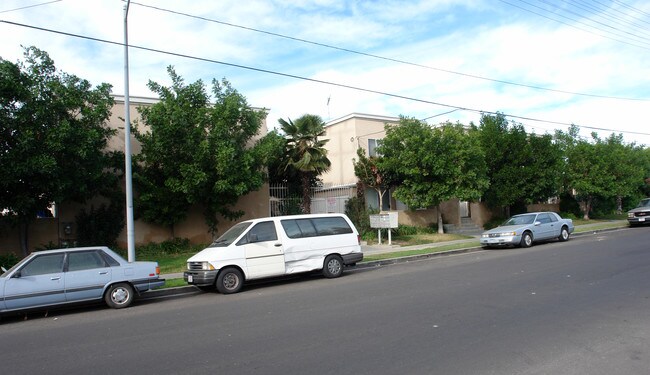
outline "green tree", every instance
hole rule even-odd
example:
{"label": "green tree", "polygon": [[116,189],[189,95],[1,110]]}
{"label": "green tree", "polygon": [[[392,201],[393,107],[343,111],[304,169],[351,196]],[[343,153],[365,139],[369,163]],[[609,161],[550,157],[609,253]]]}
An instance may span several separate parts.
{"label": "green tree", "polygon": [[483,114],[478,128],[482,147],[485,152],[490,186],[485,193],[484,198],[487,204],[493,207],[502,207],[506,216],[510,216],[510,208],[514,205],[522,206],[544,200],[558,194],[561,185],[562,161],[562,152],[560,147],[553,142],[553,137],[549,135],[543,135],[527,134],[522,125],[518,124],[509,124],[502,114],[492,115]]}
{"label": "green tree", "polygon": [[23,256],[29,251],[27,236],[29,225],[36,217],[38,211],[45,210],[54,202],[60,203],[70,201],[83,202],[104,190],[117,188],[117,176],[114,170],[123,159],[118,153],[105,151],[109,137],[115,133],[105,125],[114,101],[110,96],[111,86],[105,83],[93,88],[89,82],[76,76],[58,71],[47,53],[34,47],[28,47],[24,51],[25,62],[13,63],[0,59],[0,170],[0,207],[9,211],[2,217],[18,228]]}
{"label": "green tree", "polygon": [[443,233],[442,217],[439,204],[454,197],[463,200],[477,200],[488,186],[484,154],[475,131],[464,129],[463,125],[447,123],[433,129],[427,124],[418,120],[402,117],[398,126],[386,126],[386,135],[377,150],[383,156],[379,162],[379,167],[395,176],[396,185],[394,196],[412,208],[436,206],[438,213],[438,232]]}
{"label": "green tree", "polygon": [[295,173],[298,175],[302,186],[302,213],[310,213],[311,199],[311,190],[312,184],[319,175],[329,170],[331,163],[327,156],[327,150],[323,147],[329,140],[319,139],[325,135],[324,123],[318,115],[305,114],[295,121],[280,119],[278,121],[287,139],[286,148],[286,152],[283,164],[285,171],[290,174]]}
{"label": "green tree", "polygon": [[212,82],[213,104],[201,80],[187,85],[171,66],[168,72],[172,81],[172,87],[166,87],[151,81],[147,86],[162,99],[152,106],[139,108],[145,128],[136,125],[135,135],[142,146],[142,151],[135,159],[134,178],[139,194],[137,207],[140,215],[147,221],[168,226],[174,236],[174,225],[186,217],[188,209],[193,205],[199,205],[203,208],[205,220],[212,232],[216,231],[217,215],[233,220],[244,213],[233,209],[240,197],[260,188],[264,181],[265,147],[260,146],[261,141],[254,141],[261,128],[265,112],[251,108],[243,97],[225,80]]}
{"label": "green tree", "polygon": [[576,191],[576,198],[579,202],[584,219],[588,219],[593,207],[594,200],[598,198],[609,200],[618,213],[622,213],[622,205],[625,198],[635,197],[644,185],[647,171],[644,162],[643,149],[631,144],[625,144],[621,134],[612,134],[606,139],[600,139],[596,133],[592,133],[591,141],[579,138],[578,133],[579,128],[574,126],[566,133],[558,132],[557,136],[563,143],[566,150],[568,178],[566,184]]}
{"label": "green tree", "polygon": [[394,177],[387,171],[380,169],[381,157],[375,156],[366,157],[365,152],[363,148],[357,148],[357,154],[358,160],[353,159],[353,163],[355,174],[364,187],[368,187],[376,191],[378,196],[379,208],[380,212],[383,208],[383,199],[385,194],[394,184]]}

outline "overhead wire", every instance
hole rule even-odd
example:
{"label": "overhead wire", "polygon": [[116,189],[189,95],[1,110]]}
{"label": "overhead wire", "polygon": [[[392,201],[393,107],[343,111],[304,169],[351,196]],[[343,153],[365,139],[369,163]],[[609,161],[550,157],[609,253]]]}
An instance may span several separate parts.
{"label": "overhead wire", "polygon": [[[586,18],[590,21],[600,26],[628,35],[627,37],[632,37],[640,40],[644,43],[650,42],[649,38],[640,36],[634,33],[613,26],[607,23],[599,21],[590,18]],[[581,18],[584,16],[576,12],[575,12],[565,7],[563,8],[546,0],[539,0],[541,2],[561,11],[577,17]],[[569,17],[564,17],[571,20],[597,29],[605,32],[609,32],[608,31],[581,21],[580,19],[576,19]],[[531,5],[528,1],[520,0],[522,2]],[[540,9],[544,9],[542,7],[538,7],[534,5],[532,5]],[[555,14],[561,15],[557,13],[553,12]],[[618,35],[620,34],[612,33]]]}
{"label": "overhead wire", "polygon": [[[619,39],[582,28],[575,25],[543,14],[525,7],[514,4],[512,2],[505,0],[499,0],[500,2],[536,15],[547,19],[582,31],[588,33],[602,37],[614,41],[646,50],[650,50],[650,44],[646,45],[642,45],[628,41],[623,40]],[[558,15],[561,17],[596,30],[602,32],[604,31],[593,26],[572,18],[561,15]],[[525,2],[525,3],[548,13],[549,12],[541,7],[533,5],[529,3]]]}
{"label": "overhead wire", "polygon": [[[545,123],[566,126],[576,125],[582,128],[594,130],[618,132],[627,134],[646,135],[650,135],[650,133],[645,133],[630,131],[623,131],[583,125],[558,121],[546,120],[523,116],[508,114],[501,112],[489,111],[438,102],[370,89],[339,83],[310,78],[296,75],[238,64],[184,54],[176,52],[129,44],[129,48],[206,62],[280,76],[343,88],[416,102],[435,105],[450,108],[457,110],[469,111],[483,114],[500,115],[515,119]],[[94,37],[77,34],[9,21],[0,19],[0,23],[3,23],[66,36],[124,47],[123,42],[117,42]]]}
{"label": "overhead wire", "polygon": [[10,9],[2,11],[0,11],[0,14],[7,13],[30,8],[39,7],[41,6],[59,2],[64,1],[62,0],[54,0],[46,2],[43,3],[35,4],[27,6],[23,6],[18,8]]}
{"label": "overhead wire", "polygon": [[349,53],[382,60],[441,72],[476,79],[509,85],[564,94],[597,98],[633,101],[649,101],[650,99],[644,98],[637,98],[623,97],[585,93],[556,89],[504,80],[496,79],[472,74],[464,73],[407,61],[350,49],[281,34],[226,22],[182,12],[136,2],[132,1],[131,5],[139,6],[159,11],[201,20],[226,26],[245,30],[304,43],[318,46]]}

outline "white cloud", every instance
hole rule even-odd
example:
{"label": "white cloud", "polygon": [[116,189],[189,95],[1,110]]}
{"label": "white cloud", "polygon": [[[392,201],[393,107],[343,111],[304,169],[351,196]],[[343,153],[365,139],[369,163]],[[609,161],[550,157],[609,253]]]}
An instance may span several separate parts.
{"label": "white cloud", "polygon": [[[646,50],[617,42],[498,3],[485,1],[364,1],[344,2],[330,0],[260,1],[197,1],[182,3],[166,0],[150,3],[158,7],[229,23],[268,31],[438,68],[428,69],[342,52],[222,24],[160,11],[131,3],[129,15],[129,39],[131,44],[218,61],[337,83],[450,105],[607,129],[647,133],[650,107],[647,102],[591,98],[497,83],[441,71],[445,70],[560,90],[610,96],[650,98],[650,90],[644,82],[650,70],[650,53]],[[212,79],[226,77],[254,106],[271,108],[268,123],[273,127],[279,118],[295,118],[305,113],[315,113],[328,120],[356,112],[390,116],[405,115],[422,119],[451,109],[445,107],[311,82],[209,62],[132,49],[130,53],[130,89],[132,95],[151,95],[146,86],[148,79],[169,85],[166,68],[170,64],[189,83],[201,78],[208,85]],[[8,36],[0,46],[0,56],[12,62],[22,58],[21,45],[34,45],[48,52],[61,70],[89,79],[95,84],[106,82],[113,84],[115,93],[123,93],[123,47],[116,46],[0,23],[0,34]],[[68,0],[21,11],[0,13],[0,19],[109,40],[121,43],[123,39],[123,2]],[[479,113],[456,111],[431,120],[478,121]],[[566,125],[518,120],[537,132],[565,130]],[[625,134],[626,140],[650,145],[650,136]],[[25,6],[25,1],[4,0],[0,11]],[[637,3],[632,6],[649,8],[647,3]],[[610,131],[598,131],[602,138]]]}

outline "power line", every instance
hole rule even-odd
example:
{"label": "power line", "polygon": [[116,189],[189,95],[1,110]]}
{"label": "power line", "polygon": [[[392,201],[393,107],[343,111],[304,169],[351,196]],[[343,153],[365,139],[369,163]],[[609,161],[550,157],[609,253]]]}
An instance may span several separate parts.
{"label": "power line", "polygon": [[54,3],[64,1],[62,0],[54,0],[52,1],[46,2],[32,5],[26,6],[21,7],[7,10],[1,11],[0,10],[0,14],[12,12],[25,9],[37,7]]}
{"label": "power line", "polygon": [[[358,91],[396,98],[405,100],[451,108],[457,110],[469,111],[484,114],[500,115],[516,119],[546,123],[565,126],[571,126],[576,124],[557,121],[546,120],[529,117],[482,110],[437,102],[428,100],[410,97],[403,95],[358,87],[340,83],[332,82],[285,73],[221,61],[147,47],[130,44],[129,48],[195,60],[217,64],[263,73],[301,80]],[[87,40],[124,47],[123,43],[87,36],[39,27],[0,19],[0,23],[23,27],[47,32]],[[590,126],[578,125],[581,128],[604,131],[650,136],[650,133],[645,133],[629,131],[623,131]]]}
{"label": "power line", "polygon": [[[573,24],[568,23],[545,15],[540,13],[515,4],[505,0],[499,0],[501,2],[511,6],[525,11],[539,16],[558,23],[589,33],[595,35],[621,43],[640,48],[647,50],[650,50],[650,46],[645,46],[622,40],[581,28]],[[586,26],[597,30],[602,32],[602,30],[580,21],[561,15],[559,16],[569,20]],[[533,6],[544,11],[547,11],[540,7],[527,3],[528,4]]]}
{"label": "power line", "polygon": [[[588,19],[596,24],[628,35],[635,38],[640,39],[645,43],[650,40],[646,37],[643,37],[631,32],[615,27],[611,25],[594,19],[588,18]],[[562,10],[567,13],[578,17],[582,17],[582,15],[578,13],[571,10],[565,8],[561,8],[554,4],[553,4],[546,0],[540,0],[541,2],[546,4],[559,10]],[[580,21],[569,17],[564,17],[571,20],[597,29],[602,31],[607,32],[607,31],[594,26],[589,25]],[[533,5],[525,1],[519,0],[527,4]],[[544,9],[536,6],[534,6],[540,9]],[[559,15],[563,17],[565,16]]]}
{"label": "power line", "polygon": [[392,62],[456,75],[476,79],[509,85],[558,93],[589,97],[618,100],[637,101],[649,101],[650,99],[612,96],[584,93],[555,89],[503,80],[496,79],[444,69],[393,58],[382,56],[327,44],[281,34],[249,27],[226,22],[195,15],[136,2],[131,2],[131,4],[140,6],[168,13],[187,17],[218,24],[286,39],[336,50],[358,55]]}

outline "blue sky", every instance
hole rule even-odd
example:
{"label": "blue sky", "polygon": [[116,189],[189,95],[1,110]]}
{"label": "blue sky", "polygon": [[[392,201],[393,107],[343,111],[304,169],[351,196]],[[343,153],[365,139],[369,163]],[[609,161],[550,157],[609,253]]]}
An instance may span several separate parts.
{"label": "blue sky", "polygon": [[[544,0],[501,0],[355,1],[307,0],[280,1],[196,0],[191,2],[141,0],[131,2],[129,13],[129,44],[242,66],[238,67],[134,49],[130,51],[130,95],[153,96],[146,86],[148,80],[169,84],[165,68],[171,64],[188,83],[200,79],[207,83],[224,77],[255,106],[269,108],[268,127],[276,127],[278,118],[296,118],[305,113],[319,114],[326,122],[354,112],[386,116],[403,115],[422,119],[459,108],[453,112],[429,119],[430,124],[444,121],[477,122],[482,111],[505,113],[534,133],[552,133],[557,129],[566,130],[571,123],[581,126],[583,136],[595,131],[602,138],[621,131],[627,142],[650,145],[650,15],[650,2],[627,0],[562,1]],[[0,57],[10,61],[22,59],[22,46],[35,46],[48,52],[59,69],[90,80],[93,84],[112,83],[114,94],[123,94],[123,47],[0,22]],[[123,39],[124,2],[119,0],[3,0],[0,4],[0,20],[121,43]],[[338,84],[330,85],[242,68],[246,67]],[[411,100],[338,86],[348,86],[405,97]]]}

